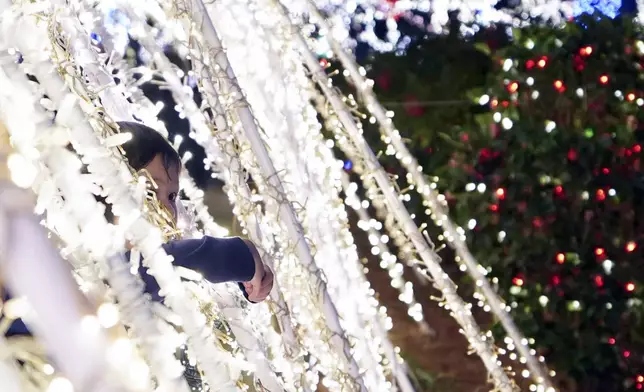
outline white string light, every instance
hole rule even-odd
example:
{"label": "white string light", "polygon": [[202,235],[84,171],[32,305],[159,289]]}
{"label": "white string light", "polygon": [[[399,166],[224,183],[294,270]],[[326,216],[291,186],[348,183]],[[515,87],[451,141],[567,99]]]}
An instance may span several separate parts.
{"label": "white string light", "polygon": [[[475,280],[476,285],[492,311],[499,320],[513,342],[528,342],[510,317],[503,302],[490,285],[486,277],[487,272],[474,258],[467,248],[463,229],[457,226],[450,220],[445,207],[446,203],[444,196],[437,192],[435,183],[428,183],[419,165],[402,140],[400,133],[394,127],[393,122],[377,99],[372,89],[373,82],[365,78],[365,70],[357,65],[354,59],[346,54],[339,43],[331,39],[330,44],[335,54],[346,70],[345,74],[355,87],[361,99],[368,110],[379,124],[383,139],[388,143],[388,148],[393,147],[393,153],[407,172],[406,180],[418,191],[430,213],[429,214],[437,226],[443,228],[447,243],[455,249],[457,254],[456,260],[462,263],[464,269]],[[522,357],[526,360],[528,368],[533,376],[535,382],[548,388],[552,387],[546,372],[527,346],[522,344],[515,344]],[[324,30],[330,29],[326,21],[310,1],[310,10]]]}
{"label": "white string light", "polygon": [[[211,334],[205,334],[195,311],[182,288],[179,278],[173,271],[165,253],[160,247],[161,241],[157,229],[152,229],[140,214],[133,200],[127,198],[127,186],[119,182],[121,178],[128,177],[122,169],[118,172],[106,147],[102,145],[84,121],[84,116],[69,98],[65,98],[62,83],[49,75],[43,65],[35,63],[32,70],[52,100],[64,100],[63,109],[59,110],[57,120],[62,124],[68,124],[70,129],[74,146],[87,162],[89,170],[94,174],[97,181],[107,193],[109,202],[113,203],[115,215],[122,217],[118,225],[126,230],[131,243],[140,248],[152,274],[156,277],[162,290],[167,293],[166,300],[182,318],[184,329],[189,337],[193,352],[195,352],[210,384],[222,390],[231,388],[230,370],[225,369],[226,355],[207,342],[212,339]],[[47,54],[46,50],[36,50],[32,47],[25,45],[20,49],[24,56],[32,61]],[[33,26],[26,25],[27,30],[36,30]]]}
{"label": "white string light", "polygon": [[[348,143],[339,146],[344,149],[348,148],[349,143],[354,143],[356,161],[364,162],[367,171],[366,175],[374,178],[387,202],[390,211],[403,227],[416,249],[423,262],[428,269],[434,281],[434,285],[442,292],[454,318],[460,323],[468,340],[484,363],[497,388],[506,391],[514,391],[515,387],[513,383],[500,365],[496,354],[484,335],[482,335],[470,311],[463,301],[456,292],[454,284],[444,272],[438,263],[440,259],[427,242],[395,193],[388,177],[380,165],[377,159],[362,136],[358,125],[339,96],[331,87],[330,81],[309,49],[303,37],[295,32],[299,42],[298,46],[307,65],[313,74],[313,78],[321,89],[337,117],[334,131],[346,133]],[[286,24],[292,25],[285,10],[282,21]]]}
{"label": "white string light", "polygon": [[[373,303],[364,289],[366,281],[362,273],[351,234],[347,229],[346,214],[337,195],[338,179],[341,169],[322,140],[314,110],[307,103],[300,85],[308,85],[308,81],[295,52],[288,50],[288,40],[281,37],[281,47],[287,46],[286,50],[282,49],[278,58],[269,51],[263,58],[259,53],[263,48],[256,46],[260,39],[251,35],[254,26],[264,27],[258,32],[265,41],[279,34],[279,25],[267,6],[258,1],[254,9],[262,9],[261,15],[248,18],[249,12],[238,3],[230,4],[224,3],[213,13],[221,21],[228,21],[222,30],[228,49],[228,54],[258,119],[263,126],[266,141],[279,173],[285,177],[284,182],[290,197],[306,207],[298,211],[308,231],[312,232],[318,255],[326,254],[317,258],[325,263],[321,265],[328,277],[330,289],[340,288],[341,314],[364,314],[365,303]],[[263,76],[265,69],[275,69],[279,63],[286,64],[287,74],[275,71]],[[361,315],[368,326],[378,311],[374,309],[371,314]],[[268,47],[280,47],[280,41],[269,41]],[[397,361],[394,352],[390,350],[389,361]],[[379,340],[386,341],[386,334],[381,330]],[[316,208],[323,205],[338,207],[323,209]],[[281,113],[288,118],[280,119],[274,118]],[[272,100],[261,100],[262,96],[270,96]],[[377,361],[381,361],[376,353],[371,353]],[[235,26],[245,20],[248,25]],[[363,347],[372,346],[366,340]],[[378,325],[382,321],[376,320],[373,325]],[[267,68],[262,64],[275,64]],[[350,299],[355,299],[355,304],[351,305]],[[351,265],[359,269],[351,271]],[[348,327],[355,324],[344,322]],[[354,336],[357,331],[348,331]],[[289,87],[282,92],[282,86]],[[251,55],[255,60],[248,61]],[[303,80],[297,80],[298,74]]]}
{"label": "white string light", "polygon": [[[170,75],[169,72],[165,72],[166,80],[171,81],[172,78],[173,80],[173,75]],[[185,104],[184,107],[184,109],[188,109],[190,105],[190,103],[184,100],[182,103]],[[147,48],[152,48],[153,46],[153,44],[152,43],[148,41],[147,44]],[[190,118],[190,114],[189,114],[188,110],[186,110],[188,118]],[[145,45],[146,45],[145,41],[144,44]],[[175,86],[177,85],[175,82]],[[206,133],[202,133],[202,135],[204,134]]]}
{"label": "white string light", "polygon": [[[216,236],[224,236],[228,234],[227,231],[213,221],[202,202],[203,196],[203,191],[197,189],[190,177],[183,173],[181,180],[181,187],[188,195],[192,200],[194,211],[198,219],[202,221],[206,234]],[[248,356],[251,347],[256,347],[259,343],[235,326],[242,325],[251,325],[248,313],[240,309],[234,314],[237,316],[242,316],[245,321],[238,321],[235,319],[226,318],[238,339],[243,336],[241,344]],[[264,364],[265,355],[256,353],[250,356],[261,374],[258,374],[263,381],[265,386],[268,386],[272,390],[279,390],[272,380],[273,375],[271,371],[266,372]],[[240,305],[239,295],[230,295],[239,291],[238,287],[234,287],[232,291],[224,289],[217,291],[220,298],[226,298],[227,307],[229,308],[235,304]],[[118,107],[124,105],[118,101],[119,97],[124,102],[124,94],[106,94],[112,91],[108,88],[101,91],[104,93],[102,101],[112,107]],[[145,108],[147,99],[143,98],[139,98],[137,103],[138,105],[137,115],[147,112]],[[129,81],[124,80],[122,73],[120,86],[127,85]],[[152,114],[144,117],[152,118],[156,121],[156,117]],[[281,366],[282,372],[286,372],[285,366]],[[155,125],[160,127],[163,125],[157,122]],[[225,313],[232,315],[231,310],[229,310]],[[268,314],[266,309],[264,309],[264,314]],[[255,312],[255,317],[261,313]],[[242,298],[241,303],[246,301]],[[195,233],[198,235],[204,235],[200,233]],[[285,327],[285,334],[288,332]],[[273,348],[273,352],[278,351]]]}
{"label": "white string light", "polygon": [[[38,317],[35,332],[49,341],[53,356],[71,381],[58,376],[50,380],[47,386],[48,390],[56,391],[64,385],[75,385],[79,390],[86,388],[99,391],[119,390],[118,383],[106,381],[111,379],[128,384],[131,390],[144,391],[148,386],[145,365],[138,356],[120,356],[125,361],[141,370],[136,374],[127,372],[109,360],[109,352],[119,346],[120,340],[110,342],[108,347],[101,348],[106,342],[100,331],[101,323],[109,329],[112,325],[106,323],[104,306],[99,307],[97,316],[87,315],[80,319],[69,307],[74,305],[79,297],[70,299],[70,288],[66,283],[64,268],[58,271],[53,270],[64,264],[56,259],[56,249],[46,250],[49,245],[35,219],[30,216],[28,220],[33,220],[32,233],[24,232],[20,235],[21,241],[30,241],[28,246],[25,242],[14,243],[17,253],[5,250],[4,254],[16,254],[29,273],[21,278],[23,284],[13,287],[18,294],[25,292],[36,306]],[[78,172],[74,175],[75,162],[69,158],[70,153],[60,146],[60,134],[56,128],[48,123],[45,113],[37,108],[27,85],[26,75],[18,70],[15,62],[11,62],[0,70],[0,85],[5,96],[0,96],[0,117],[7,123],[14,144],[19,152],[8,159],[13,178],[21,178],[19,183],[25,187],[33,186],[38,190],[55,178],[57,184],[68,190],[71,183],[77,187],[71,192],[66,192],[67,199],[73,199],[79,212],[89,205],[77,203],[85,196],[94,200],[79,179]],[[6,190],[1,203],[5,208],[19,200],[28,205],[31,199],[28,195],[19,195]],[[81,231],[96,222],[97,217],[103,218],[98,208],[85,216],[85,221],[80,224]],[[33,292],[22,290],[29,287],[27,281],[37,279],[42,275],[46,277]],[[53,375],[55,370],[44,361],[42,368],[44,375]],[[29,175],[30,170],[41,169],[41,176],[37,178]],[[17,275],[21,270],[13,264],[9,278]],[[44,259],[48,262],[38,267],[29,266],[29,260],[40,264]],[[4,17],[0,24],[6,29],[10,23]],[[58,302],[43,309],[44,301]],[[31,216],[31,208],[27,208],[22,212]],[[47,168],[57,175],[48,177]],[[20,159],[21,165],[11,164],[16,159]],[[8,140],[2,140],[3,148],[7,147]],[[12,39],[12,35],[6,34],[5,38]],[[14,16],[6,12],[3,17]],[[54,342],[49,338],[57,334]],[[75,318],[80,325],[73,325]],[[32,257],[39,252],[41,257]],[[21,22],[22,27],[29,25]],[[60,294],[52,295],[55,290]],[[33,363],[35,358],[28,358]],[[0,44],[1,49],[7,48]],[[109,243],[104,249],[110,248]]]}

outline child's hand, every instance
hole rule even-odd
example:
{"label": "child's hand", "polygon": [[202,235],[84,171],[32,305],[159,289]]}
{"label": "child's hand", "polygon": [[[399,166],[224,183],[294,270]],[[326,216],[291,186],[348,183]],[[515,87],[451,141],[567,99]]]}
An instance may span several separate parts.
{"label": "child's hand", "polygon": [[260,302],[266,299],[272,289],[274,277],[272,270],[266,265],[262,261],[258,251],[254,244],[247,240],[244,241],[253,255],[255,263],[255,274],[251,280],[243,283],[244,288],[248,296],[248,300],[252,302]]}
{"label": "child's hand", "polygon": [[260,302],[266,299],[272,289],[274,276],[270,268],[262,263],[256,270],[255,275],[251,281],[242,283],[248,295],[248,299],[252,302]]}

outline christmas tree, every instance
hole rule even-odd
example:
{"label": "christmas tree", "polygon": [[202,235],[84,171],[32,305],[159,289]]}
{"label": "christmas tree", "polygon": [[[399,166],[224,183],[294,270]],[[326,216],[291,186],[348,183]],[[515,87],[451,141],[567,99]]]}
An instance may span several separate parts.
{"label": "christmas tree", "polygon": [[[451,215],[461,225],[468,228],[468,244],[480,263],[487,267],[502,296],[512,308],[511,314],[551,367],[575,380],[576,390],[589,391],[641,390],[644,386],[641,326],[642,304],[638,296],[642,286],[641,257],[643,227],[637,218],[643,214],[644,188],[640,166],[644,127],[641,107],[644,103],[644,85],[640,75],[644,59],[644,29],[629,18],[612,19],[595,15],[583,15],[559,28],[536,25],[514,30],[501,25],[480,29],[477,35],[466,39],[458,34],[459,26],[452,26],[449,36],[422,36],[409,48],[406,57],[376,55],[370,70],[381,99],[399,114],[395,119],[400,130],[411,139],[414,152],[427,174],[440,176],[439,186],[449,200]],[[416,207],[418,219],[430,221],[419,202]]]}

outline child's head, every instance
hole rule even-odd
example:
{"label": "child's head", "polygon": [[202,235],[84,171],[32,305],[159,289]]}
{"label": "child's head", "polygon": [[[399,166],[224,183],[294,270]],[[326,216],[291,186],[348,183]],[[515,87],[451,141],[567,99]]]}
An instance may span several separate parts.
{"label": "child's head", "polygon": [[132,139],[122,145],[129,164],[136,171],[146,169],[156,183],[157,187],[156,192],[157,198],[173,215],[176,221],[177,215],[177,207],[176,203],[179,191],[179,175],[181,168],[181,160],[177,152],[160,133],[142,124],[131,122],[118,122],[121,132],[128,132],[132,134]]}

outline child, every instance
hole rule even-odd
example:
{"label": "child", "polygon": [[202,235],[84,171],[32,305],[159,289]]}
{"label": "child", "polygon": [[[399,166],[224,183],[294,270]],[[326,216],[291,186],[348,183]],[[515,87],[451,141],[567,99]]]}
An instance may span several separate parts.
{"label": "child", "polygon": [[[217,238],[206,236],[200,239],[189,239],[168,242],[164,247],[167,253],[175,257],[174,264],[198,271],[204,278],[212,283],[228,282],[233,281],[241,283],[249,301],[254,302],[261,302],[268,296],[273,284],[273,272],[262,262],[256,247],[249,241],[238,238]],[[128,132],[132,134],[132,139],[123,145],[129,165],[137,171],[145,168],[157,185],[156,194],[158,200],[172,215],[176,221],[177,215],[177,201],[179,190],[179,178],[181,163],[178,153],[159,133],[144,125],[131,122],[118,122],[121,132]],[[144,270],[141,275],[146,285],[146,291],[152,295],[154,299],[159,300],[157,283]]]}
{"label": "child", "polygon": [[[260,302],[266,299],[273,286],[273,273],[262,261],[255,246],[249,241],[238,238],[217,238],[206,236],[200,239],[190,239],[170,241],[163,246],[166,252],[174,257],[174,264],[200,272],[204,278],[212,283],[239,282],[246,298],[251,302]],[[177,200],[179,192],[179,178],[181,163],[179,155],[169,143],[159,133],[144,125],[131,122],[119,122],[120,131],[132,133],[132,138],[122,146],[129,164],[136,172],[145,169],[157,184],[156,195],[158,200],[172,215],[176,221],[177,215]],[[155,279],[147,273],[147,269],[141,266],[139,273],[145,285],[145,291],[152,296],[153,300],[160,302],[163,300],[159,292],[159,287]],[[17,319],[8,331],[7,336],[30,334],[22,321]]]}

